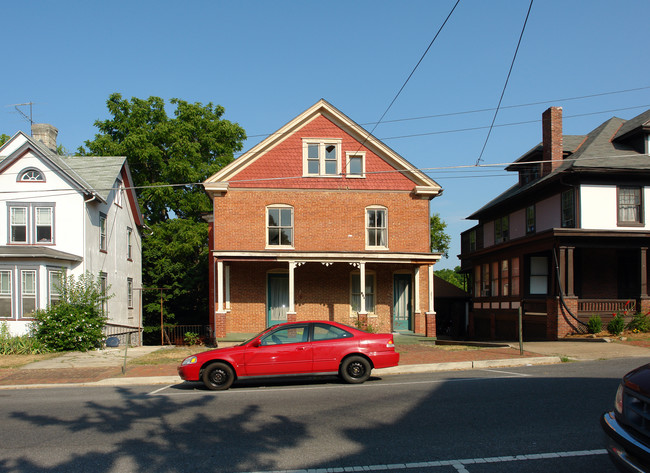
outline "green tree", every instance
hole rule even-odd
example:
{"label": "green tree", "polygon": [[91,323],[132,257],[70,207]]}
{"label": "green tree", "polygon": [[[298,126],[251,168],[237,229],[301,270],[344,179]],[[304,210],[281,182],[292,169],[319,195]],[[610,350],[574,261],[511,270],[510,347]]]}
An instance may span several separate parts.
{"label": "green tree", "polygon": [[448,282],[460,288],[460,289],[467,290],[466,283],[466,277],[460,271],[460,266],[456,266],[453,270],[449,269],[443,269],[435,271],[435,275]]}
{"label": "green tree", "polygon": [[11,138],[11,137],[5,134],[0,134],[0,146],[1,146]]}
{"label": "green tree", "polygon": [[[137,191],[139,203],[147,226],[143,236],[143,287],[170,288],[163,292],[165,317],[168,321],[175,319],[184,323],[197,320],[204,321],[208,311],[207,275],[208,271],[208,223],[202,220],[202,214],[211,210],[212,206],[200,183],[233,160],[234,153],[241,150],[246,136],[242,127],[223,118],[225,110],[221,105],[191,103],[175,98],[169,101],[174,108],[173,116],[168,116],[164,100],[158,97],[124,99],[116,92],[106,101],[110,119],[96,121],[94,125],[100,131],[78,151],[86,155],[127,157]],[[143,290],[145,325],[155,326],[160,324],[160,292]]]}
{"label": "green tree", "polygon": [[430,218],[430,237],[431,251],[441,253],[447,259],[451,240],[450,236],[445,231],[447,225],[440,217],[439,213],[434,213]]}

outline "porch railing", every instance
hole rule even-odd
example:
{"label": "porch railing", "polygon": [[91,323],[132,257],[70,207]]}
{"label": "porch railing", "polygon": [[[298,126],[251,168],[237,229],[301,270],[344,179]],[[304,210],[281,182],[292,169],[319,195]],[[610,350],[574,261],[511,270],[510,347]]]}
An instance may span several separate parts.
{"label": "porch railing", "polygon": [[603,314],[613,314],[621,312],[627,312],[631,314],[636,313],[636,301],[627,299],[611,299],[607,300],[603,299],[580,299],[578,302],[578,313]]}

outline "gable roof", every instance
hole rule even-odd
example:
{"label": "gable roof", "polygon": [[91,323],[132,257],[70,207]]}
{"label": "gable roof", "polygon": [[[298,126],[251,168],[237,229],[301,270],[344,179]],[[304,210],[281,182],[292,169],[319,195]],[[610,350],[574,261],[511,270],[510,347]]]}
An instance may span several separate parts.
{"label": "gable roof", "polygon": [[[127,180],[129,185],[125,184],[126,189],[137,224],[141,226],[143,219],[137,201],[137,197],[131,183],[133,182],[127,160],[125,156],[109,157],[69,156],[60,156],[40,141],[20,131],[0,147],[0,173],[30,150],[66,178],[72,187],[89,196],[94,195],[101,203],[106,203],[117,179]],[[7,156],[2,156],[3,151],[9,152]]]}
{"label": "gable roof", "polygon": [[[399,173],[411,182],[411,187],[417,193],[434,197],[442,193],[442,188],[432,179],[417,169],[406,160],[328,102],[322,99],[315,104],[209,178],[204,181],[204,186],[207,192],[224,192],[246,173],[247,168],[251,169],[258,160],[274,149],[279,150],[285,142],[301,131],[314,133],[310,126],[318,123],[328,139],[337,137],[331,136],[335,131],[349,139],[355,140],[355,149],[369,150],[390,166],[385,172]],[[266,166],[264,171],[274,173],[274,187],[281,187],[295,188],[297,181],[302,179],[302,150],[300,146],[300,173],[292,172],[288,159],[296,161],[295,156],[291,158],[278,152],[278,161]],[[272,179],[265,179],[260,174],[261,169],[257,169],[255,187],[267,187]],[[317,182],[318,178],[310,178],[310,184]],[[304,182],[300,185],[305,186]]]}
{"label": "gable roof", "polygon": [[[562,164],[550,173],[523,186],[516,184],[492,200],[468,217],[468,219],[479,219],[484,213],[498,205],[521,195],[540,188],[550,181],[555,180],[563,173],[589,173],[650,171],[650,156],[639,152],[620,138],[629,134],[648,124],[650,120],[650,109],[636,117],[627,121],[621,118],[613,117],[606,121],[586,135],[563,135],[564,158]],[[543,147],[541,143],[516,161],[516,164],[509,165],[505,170],[512,171],[518,170],[518,165],[527,161],[533,161],[531,155],[540,156]]]}

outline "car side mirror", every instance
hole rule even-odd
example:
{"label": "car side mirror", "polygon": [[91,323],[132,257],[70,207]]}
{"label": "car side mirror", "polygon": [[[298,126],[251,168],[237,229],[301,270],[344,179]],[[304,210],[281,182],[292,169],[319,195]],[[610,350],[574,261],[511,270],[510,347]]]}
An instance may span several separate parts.
{"label": "car side mirror", "polygon": [[260,339],[255,339],[257,340],[253,340],[250,345],[251,347],[256,348],[260,346],[261,344],[261,343]]}

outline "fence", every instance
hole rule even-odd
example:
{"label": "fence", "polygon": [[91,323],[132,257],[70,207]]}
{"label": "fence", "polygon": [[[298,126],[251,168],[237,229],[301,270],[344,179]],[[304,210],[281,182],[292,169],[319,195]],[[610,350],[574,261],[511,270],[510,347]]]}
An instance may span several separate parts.
{"label": "fence", "polygon": [[605,314],[612,314],[620,312],[627,312],[633,315],[636,311],[636,301],[627,299],[610,300],[598,299],[580,299],[578,302],[578,313]]}
{"label": "fence", "polygon": [[124,345],[128,344],[132,346],[142,346],[141,329],[137,327],[109,323],[104,326],[103,331],[105,338],[112,337],[118,338],[120,345]]}
{"label": "fence", "polygon": [[185,334],[189,332],[197,335],[201,343],[208,344],[213,340],[213,336],[211,328],[209,325],[164,325],[164,335],[165,343],[172,345],[185,345]]}

